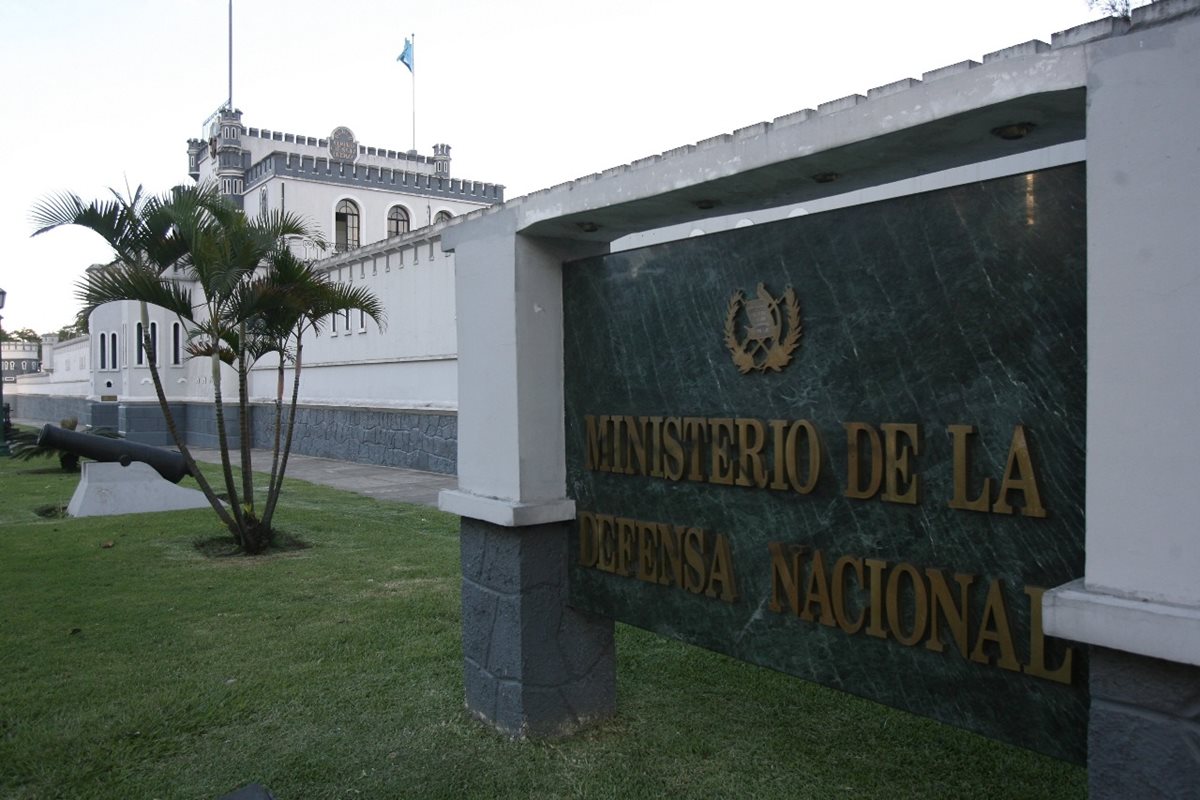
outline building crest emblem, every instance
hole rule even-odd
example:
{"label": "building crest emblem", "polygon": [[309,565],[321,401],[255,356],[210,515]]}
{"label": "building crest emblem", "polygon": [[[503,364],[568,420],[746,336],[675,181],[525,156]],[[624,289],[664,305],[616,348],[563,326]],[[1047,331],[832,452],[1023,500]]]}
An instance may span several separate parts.
{"label": "building crest emblem", "polygon": [[329,152],[332,159],[347,161],[356,161],[358,154],[358,144],[352,131],[348,127],[341,126],[334,129],[329,138],[328,143]]}
{"label": "building crest emblem", "polygon": [[[778,372],[792,360],[792,355],[799,343],[802,331],[799,305],[794,290],[789,286],[779,298],[774,298],[760,281],[754,298],[747,299],[741,290],[734,293],[728,305],[724,326],[725,342],[740,373],[747,374],[753,370]],[[740,321],[742,337],[737,336]]]}

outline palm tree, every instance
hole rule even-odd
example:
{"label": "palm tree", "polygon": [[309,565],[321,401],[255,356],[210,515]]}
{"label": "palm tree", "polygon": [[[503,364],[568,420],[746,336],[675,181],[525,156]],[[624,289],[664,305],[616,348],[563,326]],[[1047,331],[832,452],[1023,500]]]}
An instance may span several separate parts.
{"label": "palm tree", "polygon": [[[277,212],[250,221],[242,211],[223,201],[207,203],[202,215],[183,214],[178,220],[177,235],[188,243],[187,273],[203,293],[202,310],[189,333],[189,355],[209,357],[214,391],[214,415],[225,486],[236,528],[233,536],[246,552],[259,553],[271,544],[272,530],[262,525],[256,511],[250,446],[251,442],[248,376],[253,363],[248,335],[255,319],[267,309],[255,303],[252,289],[262,264],[284,245],[285,237],[298,236],[319,240],[304,221],[292,214]],[[227,430],[221,366],[224,362],[236,369],[239,416],[239,442],[242,482],[240,493],[235,483]]]}
{"label": "palm tree", "polygon": [[[330,281],[327,274],[314,271],[310,263],[300,259],[288,248],[279,248],[271,256],[265,273],[252,287],[253,301],[258,309],[252,342],[255,359],[271,352],[278,357],[271,473],[262,522],[269,529],[279,497],[292,443],[302,365],[304,335],[308,332],[319,333],[326,319],[347,310],[359,310],[371,318],[382,330],[385,325],[384,309],[377,297],[366,288],[355,288]],[[289,362],[293,368],[293,379],[285,435],[283,408],[286,367]]]}
{"label": "palm tree", "polygon": [[164,392],[149,332],[148,305],[153,304],[166,309],[186,321],[194,320],[191,293],[177,282],[162,275],[186,260],[187,250],[184,241],[173,234],[176,219],[189,213],[200,215],[201,209],[217,198],[211,187],[178,187],[163,195],[146,195],[140,187],[123,195],[111,189],[112,198],[85,203],[78,195],[67,193],[46,198],[36,204],[30,216],[38,227],[32,235],[37,236],[64,225],[76,225],[94,231],[113,248],[114,258],[106,269],[92,273],[79,293],[85,307],[79,313],[85,317],[106,298],[138,300],[145,352],[152,354],[148,361],[153,384],[168,430],[184,458],[188,469],[219,518],[233,532],[237,525],[197,465],[179,431]]}
{"label": "palm tree", "polygon": [[[373,294],[364,290],[342,290],[293,256],[285,243],[289,237],[303,237],[325,245],[298,216],[276,212],[251,221],[209,187],[179,187],[160,197],[144,197],[140,188],[124,198],[114,192],[114,200],[86,204],[75,195],[54,196],[34,206],[35,236],[62,225],[80,225],[101,235],[114,249],[115,259],[108,269],[89,274],[78,286],[87,313],[104,303],[125,300],[139,301],[151,376],[170,433],[210,504],[245,552],[260,553],[270,545],[274,534],[270,525],[285,471],[298,388],[301,338],[306,330],[319,328],[320,320],[335,310],[360,308],[382,325],[382,308]],[[195,463],[175,423],[161,383],[149,335],[148,304],[158,305],[175,314],[188,332],[188,355],[209,358],[214,392],[213,407],[228,508],[223,505]],[[287,438],[280,460],[282,377],[276,407],[274,456],[265,512],[260,520],[254,503],[248,376],[256,359],[270,352],[279,353],[281,376],[286,358],[293,357],[297,364]],[[237,374],[241,487],[236,486],[226,427],[222,363],[231,366]],[[291,356],[288,339],[295,335],[295,356]],[[194,283],[198,297],[180,281]]]}

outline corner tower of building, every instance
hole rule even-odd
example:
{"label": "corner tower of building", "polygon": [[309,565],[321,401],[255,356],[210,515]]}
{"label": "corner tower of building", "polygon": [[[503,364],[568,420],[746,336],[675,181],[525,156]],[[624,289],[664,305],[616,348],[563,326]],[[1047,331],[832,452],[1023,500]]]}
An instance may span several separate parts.
{"label": "corner tower of building", "polygon": [[451,145],[435,143],[430,154],[361,145],[351,128],[338,125],[327,137],[314,137],[243,125],[241,111],[225,106],[213,114],[205,124],[204,137],[188,140],[189,173],[196,182],[217,184],[220,193],[252,216],[283,210],[304,217],[341,253],[504,201],[502,184],[451,178]]}

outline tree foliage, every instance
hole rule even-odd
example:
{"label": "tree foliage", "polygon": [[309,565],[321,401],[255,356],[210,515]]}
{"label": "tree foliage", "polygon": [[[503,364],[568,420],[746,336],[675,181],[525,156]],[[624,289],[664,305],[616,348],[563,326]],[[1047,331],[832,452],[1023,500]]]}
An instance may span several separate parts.
{"label": "tree foliage", "polygon": [[83,336],[89,334],[87,314],[79,313],[73,322],[60,328],[54,332],[59,341],[65,341]]}
{"label": "tree foliage", "polygon": [[[114,260],[106,269],[90,271],[77,287],[84,317],[106,302],[139,301],[147,362],[168,429],[210,505],[244,551],[258,554],[270,546],[274,535],[271,520],[279,498],[291,443],[300,376],[303,336],[336,311],[360,309],[384,327],[384,313],[380,302],[367,290],[342,288],[292,254],[288,240],[299,237],[325,244],[306,221],[295,215],[277,211],[253,220],[222,198],[212,186],[177,187],[160,196],[145,195],[141,187],[123,196],[113,190],[111,198],[87,202],[72,193],[54,196],[37,203],[32,214],[39,235],[62,225],[78,225],[96,232],[113,248]],[[161,307],[178,318],[186,332],[188,357],[208,360],[213,388],[213,406],[227,506],[223,503],[196,465],[175,422],[157,368],[148,319],[148,305]],[[256,505],[250,444],[249,371],[257,360],[271,353],[278,357],[278,388],[275,402],[272,465],[265,501],[261,511]],[[238,444],[241,486],[234,479],[230,432],[226,422],[223,364],[233,368],[237,378]],[[290,414],[283,416],[285,369],[294,366]]]}
{"label": "tree foliage", "polygon": [[1139,3],[1132,0],[1087,0],[1088,8],[1093,11],[1098,10],[1110,15],[1108,16],[1128,19],[1131,15],[1131,9],[1145,4],[1149,0],[1143,0]]}
{"label": "tree foliage", "polygon": [[41,336],[31,329],[24,328],[11,331],[6,331],[0,326],[0,341],[19,341],[37,343],[41,341]]}

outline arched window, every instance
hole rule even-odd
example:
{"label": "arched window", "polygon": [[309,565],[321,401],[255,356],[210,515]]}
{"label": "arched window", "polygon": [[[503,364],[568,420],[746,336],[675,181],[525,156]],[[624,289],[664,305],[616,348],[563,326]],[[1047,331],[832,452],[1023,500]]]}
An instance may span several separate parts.
{"label": "arched window", "polygon": [[335,252],[342,252],[359,247],[360,243],[359,225],[360,213],[357,204],[350,200],[343,200],[338,203],[335,212]]}
{"label": "arched window", "polygon": [[446,222],[450,220],[454,216],[449,212],[444,210],[437,213],[434,218],[434,224]]}
{"label": "arched window", "polygon": [[118,339],[116,331],[109,334],[110,342],[110,361],[111,367],[114,371],[119,368],[117,353],[118,355]]}
{"label": "arched window", "polygon": [[[136,326],[136,334],[137,338],[136,349],[136,364],[139,366],[145,365],[146,359],[144,329],[140,321]],[[151,357],[154,357],[156,365],[158,364],[157,357],[157,322],[150,322],[149,336],[150,340],[149,344]]]}
{"label": "arched window", "polygon": [[411,228],[410,216],[408,211],[402,206],[396,205],[389,210],[387,220],[387,233],[388,237],[398,236],[409,232]]}
{"label": "arched window", "polygon": [[182,358],[182,328],[179,322],[172,323],[172,364],[177,366],[181,364]]}
{"label": "arched window", "polygon": [[102,333],[100,336],[99,347],[99,369],[104,370],[108,369],[107,358],[107,334]]}

